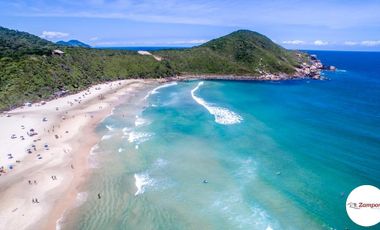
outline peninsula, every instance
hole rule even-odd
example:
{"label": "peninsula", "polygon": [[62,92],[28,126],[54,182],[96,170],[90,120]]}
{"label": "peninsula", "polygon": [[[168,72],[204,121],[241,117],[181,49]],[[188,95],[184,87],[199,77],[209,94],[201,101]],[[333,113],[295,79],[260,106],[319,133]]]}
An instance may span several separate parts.
{"label": "peninsula", "polygon": [[239,80],[281,80],[299,78],[307,78],[320,79],[320,70],[324,67],[317,58],[303,52],[284,49],[265,36],[261,34],[247,30],[240,30],[195,47],[175,50],[161,50],[150,53],[145,51],[138,52],[123,50],[115,50],[78,47],[57,44],[28,33],[0,27],[0,110],[8,110],[27,103],[55,98],[68,93],[72,94],[96,84],[117,80],[132,79],[160,78],[177,79],[195,78]]}

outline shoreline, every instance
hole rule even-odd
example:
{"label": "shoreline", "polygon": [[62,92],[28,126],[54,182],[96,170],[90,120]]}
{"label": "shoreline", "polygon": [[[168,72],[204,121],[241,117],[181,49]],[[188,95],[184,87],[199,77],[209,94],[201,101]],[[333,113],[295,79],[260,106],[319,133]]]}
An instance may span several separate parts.
{"label": "shoreline", "polygon": [[[16,129],[20,129],[16,139],[7,138],[0,142],[6,142],[7,150],[14,151],[7,163],[14,161],[12,169],[7,168],[5,173],[0,176],[0,201],[2,205],[0,212],[0,225],[12,229],[56,229],[57,222],[67,210],[71,210],[75,205],[79,188],[90,174],[88,162],[88,158],[91,148],[101,139],[95,132],[96,126],[109,115],[114,107],[121,103],[120,98],[126,96],[133,97],[135,91],[157,86],[163,81],[157,80],[132,79],[113,82],[96,85],[78,93],[49,101],[43,104],[37,103],[30,107],[20,107],[4,113],[11,116],[0,116],[0,123],[8,123],[4,132],[7,135]],[[19,133],[27,132],[32,126],[39,134],[31,137],[25,135],[22,140]],[[35,149],[28,154],[18,152],[25,148],[32,148],[31,145],[35,145]],[[38,199],[38,203],[32,203],[33,199]],[[22,131],[20,125],[25,126]],[[4,150],[0,154],[5,155]],[[44,147],[47,143],[48,147]]]}
{"label": "shoreline", "polygon": [[[0,173],[0,202],[6,206],[0,213],[0,225],[8,227],[16,227],[22,229],[56,229],[59,221],[64,215],[66,211],[70,211],[75,205],[79,188],[86,180],[89,175],[88,157],[91,149],[101,138],[96,134],[95,129],[98,124],[103,121],[119,103],[118,98],[126,95],[133,96],[133,90],[150,87],[173,81],[200,80],[254,80],[258,81],[277,80],[312,79],[308,77],[290,77],[286,75],[271,75],[267,80],[251,76],[217,75],[184,75],[174,77],[157,79],[134,79],[115,81],[94,85],[87,89],[73,94],[43,102],[36,103],[29,107],[23,106],[2,113],[0,117],[0,123],[4,123],[7,119],[14,120],[21,125],[24,119],[29,119],[30,114],[34,116],[32,121],[27,121],[24,132],[32,127],[39,127],[35,130],[42,133],[27,139],[17,148],[8,143],[5,146],[16,152],[34,145],[39,146],[32,153],[16,156],[17,160],[13,162],[14,168],[6,173]],[[21,192],[33,185],[28,184],[29,178],[33,181],[37,178],[38,185],[28,192]],[[49,143],[49,152],[56,151],[61,153],[52,153],[45,157],[46,149],[41,148],[42,143]],[[32,199],[37,198],[35,194],[38,194],[38,199],[41,203],[36,215],[36,204],[30,204]],[[26,218],[17,219],[19,213],[21,217],[30,216],[37,219]],[[9,128],[15,129],[16,125],[7,128],[8,135],[10,135]],[[38,160],[32,159],[33,156],[43,156]],[[51,181],[52,176],[59,178]],[[47,118],[46,122],[40,120]],[[82,136],[83,132],[87,135]]]}

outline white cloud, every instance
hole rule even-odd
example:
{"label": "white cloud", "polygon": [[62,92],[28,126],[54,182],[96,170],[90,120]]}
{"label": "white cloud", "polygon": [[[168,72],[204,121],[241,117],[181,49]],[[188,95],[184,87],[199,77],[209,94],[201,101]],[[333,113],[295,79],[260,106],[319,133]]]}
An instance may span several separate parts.
{"label": "white cloud", "polygon": [[361,45],[368,46],[376,46],[380,45],[380,40],[366,40],[368,41],[363,41],[362,40]]}
{"label": "white cloud", "polygon": [[41,36],[39,37],[46,39],[54,39],[61,38],[69,36],[69,35],[70,34],[61,32],[47,31],[43,31]]}
{"label": "white cloud", "polygon": [[350,41],[346,41],[342,44],[346,45],[351,46],[357,45],[359,43],[357,42]]}
{"label": "white cloud", "polygon": [[300,40],[287,40],[289,41],[285,41],[281,42],[284,44],[299,45],[304,44],[307,42]]}
{"label": "white cloud", "polygon": [[328,45],[328,42],[320,40],[315,40],[313,43],[314,45],[319,46],[323,46]]}
{"label": "white cloud", "polygon": [[99,37],[92,37],[88,40],[92,41],[96,41],[99,40]]}

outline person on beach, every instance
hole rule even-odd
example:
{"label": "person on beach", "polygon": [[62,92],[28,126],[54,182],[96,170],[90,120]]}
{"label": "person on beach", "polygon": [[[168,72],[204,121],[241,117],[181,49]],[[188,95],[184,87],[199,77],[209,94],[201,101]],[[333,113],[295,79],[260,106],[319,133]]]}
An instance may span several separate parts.
{"label": "person on beach", "polygon": [[37,184],[37,182],[38,181],[34,180],[34,184]]}
{"label": "person on beach", "polygon": [[101,195],[102,194],[98,193],[98,199],[101,199]]}

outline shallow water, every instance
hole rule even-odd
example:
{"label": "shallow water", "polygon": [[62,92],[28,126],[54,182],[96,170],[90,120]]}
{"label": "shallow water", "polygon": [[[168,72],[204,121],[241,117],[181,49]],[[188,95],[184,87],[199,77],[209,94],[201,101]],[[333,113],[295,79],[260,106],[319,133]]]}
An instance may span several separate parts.
{"label": "shallow water", "polygon": [[[324,63],[336,65],[340,70],[334,73],[328,72],[324,73],[329,80],[323,81],[304,80],[267,82],[192,81],[166,85],[148,93],[142,92],[134,102],[129,101],[115,109],[114,114],[100,124],[97,131],[103,138],[89,159],[94,163],[93,174],[81,197],[87,198],[82,205],[66,217],[63,225],[64,229],[184,229],[361,229],[347,218],[345,207],[346,197],[354,187],[364,184],[371,184],[380,187],[380,106],[379,73],[380,53],[336,52],[315,52]],[[98,193],[103,194],[101,199],[96,198]]]}

